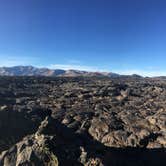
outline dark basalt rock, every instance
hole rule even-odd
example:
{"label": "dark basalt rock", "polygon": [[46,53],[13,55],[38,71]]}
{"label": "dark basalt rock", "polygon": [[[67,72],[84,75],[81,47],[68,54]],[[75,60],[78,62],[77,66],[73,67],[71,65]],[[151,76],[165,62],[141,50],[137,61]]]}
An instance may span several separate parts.
{"label": "dark basalt rock", "polygon": [[60,78],[42,77],[0,77],[0,166],[43,165],[43,166],[70,165],[77,166],[81,165],[90,166],[134,166],[149,166],[166,166],[166,105],[165,101],[166,93],[166,83],[164,78],[159,78],[155,79],[149,78],[143,78],[135,76],[131,77],[125,77],[108,78],[86,77],[64,77]]}

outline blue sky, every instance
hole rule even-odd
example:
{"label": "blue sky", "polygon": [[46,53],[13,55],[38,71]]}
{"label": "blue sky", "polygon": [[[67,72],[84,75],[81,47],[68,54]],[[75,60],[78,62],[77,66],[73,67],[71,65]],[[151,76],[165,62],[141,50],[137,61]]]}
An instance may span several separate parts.
{"label": "blue sky", "polygon": [[151,76],[156,75],[166,75],[166,67],[165,63],[166,59],[166,0],[0,0],[0,66],[31,65],[42,67],[69,69],[89,70],[94,71],[110,71],[125,74],[132,74],[134,73]]}

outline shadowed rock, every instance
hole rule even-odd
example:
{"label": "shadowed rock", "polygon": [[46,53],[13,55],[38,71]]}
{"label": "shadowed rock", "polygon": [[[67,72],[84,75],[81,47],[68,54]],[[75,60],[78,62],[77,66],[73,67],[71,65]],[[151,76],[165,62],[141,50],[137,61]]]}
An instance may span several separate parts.
{"label": "shadowed rock", "polygon": [[89,78],[83,77],[67,78],[27,77],[0,77],[0,136],[0,165],[4,166],[27,165],[62,165],[109,166],[131,166],[135,165],[142,166],[165,166],[166,164],[166,114],[165,108],[166,84],[164,79],[146,79],[134,77],[126,77],[110,79],[106,78]]}

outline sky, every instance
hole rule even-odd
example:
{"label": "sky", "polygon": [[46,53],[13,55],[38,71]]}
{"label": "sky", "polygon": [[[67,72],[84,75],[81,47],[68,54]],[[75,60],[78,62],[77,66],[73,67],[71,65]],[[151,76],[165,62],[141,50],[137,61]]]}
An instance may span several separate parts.
{"label": "sky", "polygon": [[105,71],[116,72],[122,74],[138,74],[148,76],[166,75],[166,1],[164,0],[0,0],[0,66],[32,65],[38,67],[44,67],[60,69],[73,69],[93,71]]}

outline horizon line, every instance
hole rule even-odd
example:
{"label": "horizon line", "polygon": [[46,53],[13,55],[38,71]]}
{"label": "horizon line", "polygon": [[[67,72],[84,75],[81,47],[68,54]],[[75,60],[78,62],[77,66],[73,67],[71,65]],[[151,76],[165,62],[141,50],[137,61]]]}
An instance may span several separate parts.
{"label": "horizon line", "polygon": [[[61,65],[62,68],[57,68],[56,65],[45,66],[29,65],[14,65],[10,66],[4,65],[2,66],[0,66],[0,68],[5,68],[22,67],[31,67],[39,69],[46,68],[44,69],[55,70],[59,70],[70,71],[68,70],[79,71],[95,73],[112,73],[122,75],[129,76],[134,75],[138,75],[144,77],[162,77],[166,76],[166,71],[160,71],[162,72],[157,71],[153,71],[137,70],[111,70],[113,71],[109,70],[96,70],[98,69],[94,70],[95,69],[89,70],[91,69],[87,70],[85,67],[85,69],[81,68],[82,69],[78,68],[75,68],[74,64],[72,69],[72,65]],[[66,68],[65,66],[70,66],[70,68]]]}

